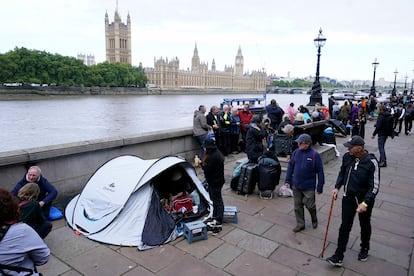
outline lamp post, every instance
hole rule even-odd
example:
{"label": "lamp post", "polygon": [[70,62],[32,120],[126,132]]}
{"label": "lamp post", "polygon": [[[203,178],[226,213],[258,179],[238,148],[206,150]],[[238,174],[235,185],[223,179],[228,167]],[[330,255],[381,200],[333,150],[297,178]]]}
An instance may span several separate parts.
{"label": "lamp post", "polygon": [[393,97],[396,96],[396,78],[398,73],[397,68],[394,72],[395,76],[394,81],[394,86],[391,94]]}
{"label": "lamp post", "polygon": [[405,83],[404,86],[403,95],[407,95],[408,94],[407,81],[408,77],[406,73],[405,79]]}
{"label": "lamp post", "polygon": [[373,73],[373,80],[371,89],[370,96],[372,95],[372,96],[376,97],[375,79],[376,73],[376,69],[379,64],[379,61],[378,63],[377,58],[375,58],[375,60],[372,64],[374,70]]}
{"label": "lamp post", "polygon": [[313,106],[317,103],[323,105],[321,92],[322,90],[319,79],[320,58],[321,53],[321,49],[324,45],[326,41],[326,39],[322,34],[322,29],[320,28],[319,32],[318,37],[314,39],[314,43],[318,50],[317,57],[317,66],[315,79],[312,86],[311,91],[310,101],[307,106]]}

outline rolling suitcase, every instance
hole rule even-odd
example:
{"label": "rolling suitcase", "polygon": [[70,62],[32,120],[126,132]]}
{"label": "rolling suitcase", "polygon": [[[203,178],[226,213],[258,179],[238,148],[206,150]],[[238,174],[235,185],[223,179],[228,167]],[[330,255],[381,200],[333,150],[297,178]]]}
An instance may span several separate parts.
{"label": "rolling suitcase", "polygon": [[257,181],[257,166],[259,166],[255,163],[247,163],[242,166],[238,184],[237,188],[237,192],[240,194],[252,194],[255,188]]}
{"label": "rolling suitcase", "polygon": [[277,158],[272,158],[266,157],[259,160],[258,169],[258,184],[259,194],[260,198],[265,199],[269,199],[273,198],[273,192],[275,188],[279,183],[281,172],[281,166]]}

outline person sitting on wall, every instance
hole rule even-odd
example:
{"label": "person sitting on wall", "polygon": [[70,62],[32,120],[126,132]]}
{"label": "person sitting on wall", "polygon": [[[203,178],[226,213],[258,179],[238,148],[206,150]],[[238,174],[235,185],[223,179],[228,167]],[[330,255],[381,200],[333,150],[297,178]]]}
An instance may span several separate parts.
{"label": "person sitting on wall", "polygon": [[18,191],[25,185],[28,183],[34,183],[38,184],[40,190],[38,198],[39,204],[46,218],[49,218],[50,209],[52,205],[52,201],[56,198],[58,193],[56,189],[41,173],[40,167],[36,166],[31,166],[28,171],[25,175],[15,186],[11,192],[14,196],[18,196]]}
{"label": "person sitting on wall", "polygon": [[52,228],[52,224],[48,221],[46,219],[37,200],[40,191],[39,186],[35,183],[28,183],[19,190],[18,195],[20,211],[21,212],[20,221],[24,222],[32,227],[39,235],[43,239],[48,235]]}

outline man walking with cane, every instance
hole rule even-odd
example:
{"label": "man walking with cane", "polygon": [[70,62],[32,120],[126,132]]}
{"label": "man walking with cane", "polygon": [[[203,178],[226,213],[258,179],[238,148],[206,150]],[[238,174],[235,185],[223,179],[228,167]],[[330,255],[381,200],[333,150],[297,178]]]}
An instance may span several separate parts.
{"label": "man walking with cane", "polygon": [[355,214],[358,213],[361,230],[361,248],[358,257],[358,261],[366,261],[368,257],[369,246],[371,234],[371,217],[372,211],[379,188],[379,167],[378,162],[374,155],[366,151],[364,147],[365,141],[359,136],[354,136],[347,142],[343,145],[348,148],[348,152],[343,156],[342,164],[332,195],[336,200],[338,191],[343,185],[344,189],[344,193],[342,201],[342,222],[339,231],[337,247],[335,254],[328,258],[327,261],[334,266],[342,266],[344,255],[354,220]]}

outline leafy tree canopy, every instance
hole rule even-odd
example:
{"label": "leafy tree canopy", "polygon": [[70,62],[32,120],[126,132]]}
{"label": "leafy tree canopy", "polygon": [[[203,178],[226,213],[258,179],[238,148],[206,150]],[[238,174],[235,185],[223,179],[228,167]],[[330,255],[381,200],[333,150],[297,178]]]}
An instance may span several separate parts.
{"label": "leafy tree canopy", "polygon": [[66,85],[70,86],[74,85],[97,86],[129,86],[146,87],[147,79],[142,68],[120,63],[109,63],[105,62],[92,66],[87,66],[81,61],[73,57],[62,56],[58,54],[53,54],[43,51],[31,50],[16,47],[15,49],[4,54],[0,54],[0,83],[26,83],[49,84]]}

